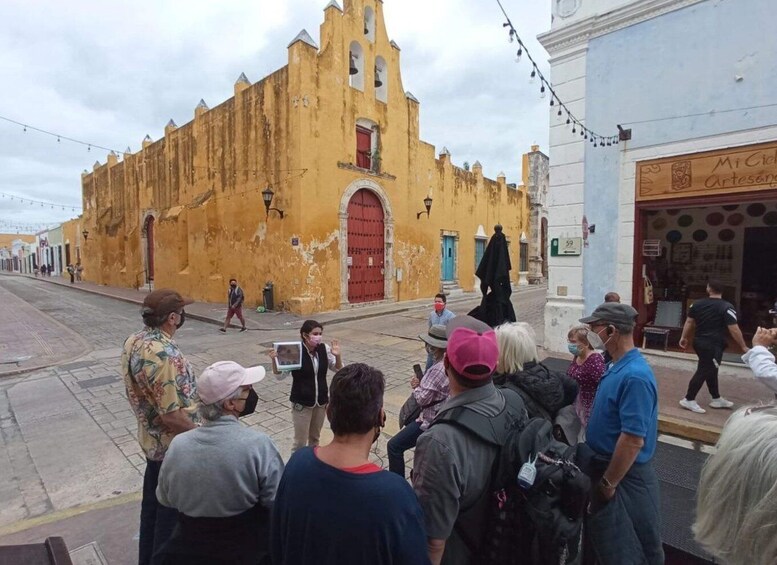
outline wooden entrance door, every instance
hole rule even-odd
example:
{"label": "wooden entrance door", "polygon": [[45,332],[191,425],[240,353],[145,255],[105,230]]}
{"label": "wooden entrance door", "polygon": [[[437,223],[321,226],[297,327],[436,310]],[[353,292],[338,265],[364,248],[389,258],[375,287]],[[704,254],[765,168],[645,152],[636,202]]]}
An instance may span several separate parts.
{"label": "wooden entrance door", "polygon": [[442,247],[442,271],[441,276],[443,281],[451,281],[455,280],[455,238],[452,236],[443,236]]}
{"label": "wooden entrance door", "polygon": [[149,216],[146,221],[145,229],[146,233],[147,255],[146,253],[147,261],[147,282],[150,282],[154,280],[154,216]]}
{"label": "wooden entrance door", "polygon": [[385,251],[384,228],[384,212],[379,199],[374,193],[366,189],[360,189],[351,198],[348,205],[347,239],[348,243],[348,302],[355,303],[382,300],[384,296],[384,267]]}
{"label": "wooden entrance door", "polygon": [[357,166],[364,169],[371,169],[371,136],[372,134],[370,130],[359,126],[356,127],[357,148],[357,152],[356,156],[357,160]]}

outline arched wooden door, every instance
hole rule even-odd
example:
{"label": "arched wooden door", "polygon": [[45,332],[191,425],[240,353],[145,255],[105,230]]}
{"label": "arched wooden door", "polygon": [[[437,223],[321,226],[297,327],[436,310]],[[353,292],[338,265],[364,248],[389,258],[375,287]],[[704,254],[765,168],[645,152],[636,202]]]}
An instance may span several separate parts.
{"label": "arched wooden door", "polygon": [[147,282],[154,281],[154,216],[148,216],[145,226],[146,240],[147,278]]}
{"label": "arched wooden door", "polygon": [[355,303],[373,301],[384,299],[384,277],[385,251],[384,228],[384,210],[378,197],[370,190],[360,189],[351,198],[348,205],[347,239],[348,245],[348,302]]}

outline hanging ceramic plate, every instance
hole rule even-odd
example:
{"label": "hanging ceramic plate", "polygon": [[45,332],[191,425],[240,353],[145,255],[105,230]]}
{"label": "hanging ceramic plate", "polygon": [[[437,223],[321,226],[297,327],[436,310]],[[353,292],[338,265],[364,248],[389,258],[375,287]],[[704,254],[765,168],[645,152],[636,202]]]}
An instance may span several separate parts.
{"label": "hanging ceramic plate", "polygon": [[735,213],[730,215],[727,219],[727,224],[731,226],[738,226],[742,224],[744,220],[744,215],[740,213]]}
{"label": "hanging ceramic plate", "polygon": [[777,212],[767,212],[763,217],[763,222],[768,226],[777,226]]}
{"label": "hanging ceramic plate", "polygon": [[656,218],[652,223],[652,227],[656,230],[661,230],[667,227],[667,220],[664,218]]}
{"label": "hanging ceramic plate", "polygon": [[735,234],[733,230],[728,229],[724,229],[719,232],[718,236],[721,241],[726,242],[732,241],[735,237]]}
{"label": "hanging ceramic plate", "polygon": [[692,236],[695,242],[702,242],[706,240],[708,238],[708,234],[707,231],[701,229],[694,231],[694,232]]}
{"label": "hanging ceramic plate", "polygon": [[681,227],[688,227],[693,224],[693,217],[690,215],[686,214],[681,216],[678,219],[678,225]]}
{"label": "hanging ceramic plate", "polygon": [[717,226],[721,225],[724,221],[724,214],[717,212],[707,214],[706,221],[709,226]]}
{"label": "hanging ceramic plate", "polygon": [[757,217],[761,216],[765,213],[766,209],[765,205],[761,203],[753,203],[748,206],[746,210],[748,215],[752,217]]}
{"label": "hanging ceramic plate", "polygon": [[682,233],[676,230],[672,230],[667,233],[666,237],[667,241],[671,243],[675,243],[679,242],[682,238]]}

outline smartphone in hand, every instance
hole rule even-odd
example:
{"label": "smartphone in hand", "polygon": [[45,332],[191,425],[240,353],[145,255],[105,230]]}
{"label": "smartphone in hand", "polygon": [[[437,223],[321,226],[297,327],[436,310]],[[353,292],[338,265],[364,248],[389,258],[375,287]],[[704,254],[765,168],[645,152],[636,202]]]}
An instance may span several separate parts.
{"label": "smartphone in hand", "polygon": [[413,367],[414,372],[416,377],[419,381],[423,378],[423,374],[424,374],[420,364],[414,364]]}

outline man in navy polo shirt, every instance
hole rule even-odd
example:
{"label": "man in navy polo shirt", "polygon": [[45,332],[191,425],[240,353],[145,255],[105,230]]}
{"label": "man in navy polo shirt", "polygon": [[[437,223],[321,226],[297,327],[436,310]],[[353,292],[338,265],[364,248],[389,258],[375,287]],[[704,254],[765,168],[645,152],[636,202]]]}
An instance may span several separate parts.
{"label": "man in navy polo shirt", "polygon": [[652,464],[657,438],[658,395],[656,382],[652,370],[634,344],[633,333],[637,311],[630,306],[618,303],[604,303],[596,308],[592,315],[580,320],[598,334],[613,359],[613,363],[599,384],[587,429],[587,444],[594,453],[588,470],[593,484],[587,526],[593,549],[600,565],[657,565],[665,563],[660,536],[658,479]]}

